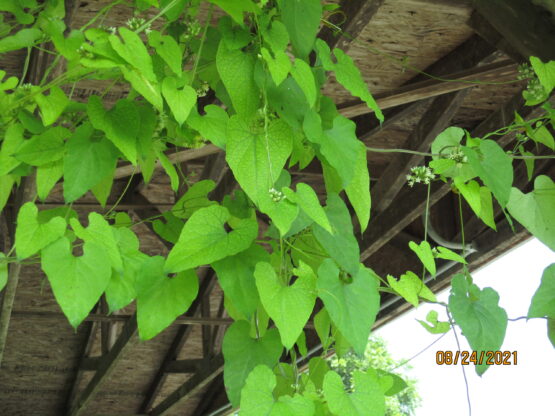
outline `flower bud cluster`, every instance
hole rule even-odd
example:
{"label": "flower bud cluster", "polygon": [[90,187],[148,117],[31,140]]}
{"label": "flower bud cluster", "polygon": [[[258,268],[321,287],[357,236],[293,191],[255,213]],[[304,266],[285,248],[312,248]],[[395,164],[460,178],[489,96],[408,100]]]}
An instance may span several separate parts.
{"label": "flower bud cluster", "polygon": [[279,202],[286,198],[284,194],[280,191],[279,191],[272,187],[272,188],[269,189],[269,194],[271,198],[274,202]]}
{"label": "flower bud cluster", "polygon": [[413,187],[415,183],[429,184],[434,180],[436,175],[433,172],[431,168],[424,166],[419,166],[411,168],[411,174],[407,175],[406,177],[409,187]]}

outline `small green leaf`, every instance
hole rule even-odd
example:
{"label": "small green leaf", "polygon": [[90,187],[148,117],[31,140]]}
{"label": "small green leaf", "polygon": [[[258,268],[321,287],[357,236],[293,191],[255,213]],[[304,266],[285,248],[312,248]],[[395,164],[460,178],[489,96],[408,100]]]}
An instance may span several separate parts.
{"label": "small green leaf", "polygon": [[385,413],[385,397],[379,382],[370,375],[356,370],[353,374],[354,391],[350,393],[345,392],[345,388],[340,375],[333,371],[328,371],[325,376],[323,386],[324,396],[333,415],[342,416],[383,416]]}
{"label": "small green leaf", "polygon": [[487,225],[496,231],[496,226],[494,218],[493,205],[491,192],[487,187],[481,186],[476,181],[472,180],[465,184],[463,179],[462,181],[460,177],[455,177],[454,180],[455,185],[468,203],[476,215]]}
{"label": "small green leaf", "polygon": [[450,326],[449,322],[444,322],[438,321],[438,315],[437,311],[432,310],[427,314],[426,319],[429,323],[425,322],[426,321],[418,320],[418,321],[429,333],[434,334],[439,334],[448,332],[450,330]]}
{"label": "small green leaf", "polygon": [[291,285],[286,285],[276,274],[272,265],[266,262],[261,262],[256,265],[255,275],[256,283],[262,304],[270,317],[275,323],[280,333],[282,343],[286,349],[291,349],[302,332],[304,327],[310,316],[316,300],[316,293],[315,289],[316,277],[311,268],[302,262],[299,268],[293,271],[299,278]]}
{"label": "small green leaf", "polygon": [[196,110],[192,113],[187,121],[188,125],[199,132],[202,136],[220,148],[225,150],[226,146],[226,133],[229,117],[227,113],[223,108],[213,105],[209,105],[204,108],[205,114],[204,116],[200,116]]}
{"label": "small green leaf", "polygon": [[329,194],[325,210],[334,233],[330,233],[315,223],[312,227],[314,236],[328,254],[331,257],[336,261],[341,268],[353,275],[357,274],[359,270],[359,264],[360,252],[357,240],[354,236],[350,214],[345,204],[341,198],[335,194]]}
{"label": "small green leaf", "polygon": [[216,65],[222,81],[231,99],[234,108],[237,114],[245,116],[249,116],[255,113],[259,106],[260,98],[257,85],[254,80],[254,71],[255,61],[253,56],[245,53],[240,50],[229,50],[224,41],[221,41],[218,50],[216,58]]}
{"label": "small green leaf", "polygon": [[182,50],[172,36],[161,35],[159,31],[153,30],[148,35],[148,39],[149,45],[153,47],[166,63],[176,76],[180,76],[182,73]]}
{"label": "small green leaf", "polygon": [[153,338],[170,325],[180,315],[186,312],[198,294],[198,278],[194,270],[189,270],[179,273],[174,277],[170,278],[163,272],[165,259],[159,255],[147,259],[142,265],[136,279],[137,305],[137,320],[140,339],[147,340]]}
{"label": "small green leaf", "polygon": [[224,382],[228,397],[233,406],[238,406],[241,398],[241,391],[247,379],[248,374],[258,365],[263,365],[273,368],[277,363],[281,355],[283,348],[280,342],[278,330],[274,328],[267,331],[265,335],[257,339],[251,338],[249,334],[250,330],[250,326],[248,322],[244,321],[237,321],[228,328],[225,334],[222,347],[224,358]]}
{"label": "small green leaf", "polygon": [[8,126],[4,134],[4,138],[1,144],[0,151],[0,176],[3,176],[9,173],[22,163],[13,156],[13,155],[24,142],[24,138],[23,136],[24,130],[22,125],[18,123],[15,123]]}
{"label": "small green leaf", "polygon": [[67,225],[65,219],[61,217],[55,217],[44,223],[40,222],[38,216],[38,208],[31,202],[27,202],[20,208],[17,219],[17,224],[15,236],[16,250],[18,258],[23,259],[27,258],[62,237],[65,233]]}
{"label": "small green leaf", "polygon": [[317,284],[318,295],[322,300],[333,322],[353,347],[356,353],[362,355],[365,350],[370,332],[379,308],[380,298],[378,291],[378,279],[372,270],[360,265],[358,273],[352,276],[352,282],[346,283],[339,278],[340,271],[331,259],[326,259],[319,268]]}
{"label": "small green leaf", "polygon": [[69,103],[68,99],[61,88],[55,86],[50,89],[50,93],[47,97],[41,94],[37,94],[34,98],[39,107],[44,126],[48,126],[55,122],[58,119]]}
{"label": "small green leaf", "polygon": [[[468,282],[466,276],[459,274],[452,279],[452,287],[449,299],[449,309],[455,321],[460,327],[469,344],[473,351],[496,351],[501,349],[507,326],[507,314],[504,309],[498,306],[499,297],[496,291],[491,288],[480,289],[475,285]],[[485,362],[480,365],[476,365],[476,372],[481,376],[488,368]]]}
{"label": "small green leaf", "polygon": [[547,321],[547,334],[550,341],[554,348],[555,346],[555,319],[548,318]]}
{"label": "small green leaf", "polygon": [[436,255],[437,258],[441,258],[443,259],[450,260],[458,262],[462,264],[467,264],[466,260],[463,257],[456,253],[451,250],[441,246],[437,247],[438,252]]}
{"label": "small green leaf", "polygon": [[37,195],[40,199],[44,201],[63,174],[63,160],[59,160],[38,167],[36,177],[37,191]]}
{"label": "small green leaf", "polygon": [[273,80],[278,87],[287,77],[291,68],[291,62],[288,56],[285,52],[281,51],[275,52],[273,57],[267,49],[263,47],[261,50],[261,54],[268,67]]}
{"label": "small green leaf", "polygon": [[235,22],[242,26],[244,25],[243,18],[243,14],[246,13],[256,12],[257,9],[255,4],[250,0],[207,0],[211,3],[215,4],[223,10],[232,17]]}
{"label": "small green leaf", "polygon": [[4,175],[0,177],[0,212],[3,210],[11,194],[12,188],[15,182],[14,178],[10,175]]}
{"label": "small green leaf", "polygon": [[540,285],[534,295],[531,302],[528,313],[528,318],[545,317],[555,319],[555,263],[544,269]]}
{"label": "small green leaf", "polygon": [[191,110],[195,104],[197,99],[196,91],[190,86],[186,85],[181,89],[178,88],[178,82],[176,78],[172,77],[165,77],[162,83],[162,93],[168,104],[176,121],[181,125],[185,122],[189,116]]}
{"label": "small green leaf", "polygon": [[202,180],[197,182],[187,190],[185,194],[176,202],[172,209],[172,212],[175,217],[184,219],[188,219],[193,213],[202,208],[217,204],[217,202],[208,200],[208,195],[216,186],[215,182],[211,180]]}
{"label": "small green leaf", "polygon": [[509,200],[507,206],[509,213],[531,233],[550,248],[555,251],[555,211],[553,208],[555,205],[555,183],[548,176],[540,175],[535,179],[534,186],[534,190],[528,194],[524,194],[516,188],[512,188]]}
{"label": "small green leaf", "polygon": [[64,181],[63,185],[64,189],[64,198],[66,202],[72,202],[82,196],[90,189],[96,185],[107,175],[112,173],[116,165],[118,152],[110,141],[103,137],[97,137],[93,136],[94,130],[90,123],[84,123],[76,129],[74,133],[67,142],[66,151],[63,162]]}
{"label": "small green leaf", "polygon": [[294,396],[286,395],[282,395],[275,399],[273,393],[276,386],[276,377],[269,367],[265,365],[257,365],[247,378],[244,388],[242,389],[240,402],[241,410],[241,416],[258,416],[262,415],[275,416],[314,416],[315,408],[313,401],[309,398],[296,394]]}
{"label": "small green leaf", "polygon": [[331,326],[331,322],[330,317],[326,309],[322,308],[314,317],[314,326],[320,340],[324,349],[327,349],[331,343],[332,340],[330,336]]}
{"label": "small green leaf", "polygon": [[226,297],[230,299],[236,309],[249,320],[257,308],[259,303],[259,299],[254,274],[257,263],[268,262],[270,258],[268,253],[261,247],[257,245],[253,245],[244,251],[235,255],[227,257],[211,264],[216,273],[221,287],[224,292]]}
{"label": "small green leaf", "polygon": [[0,252],[0,292],[3,290],[7,283],[8,277],[8,262],[7,262],[5,254]]}
{"label": "small green leaf", "polygon": [[312,49],[319,29],[322,12],[322,6],[320,0],[282,0],[280,4],[282,20],[288,31],[292,44],[297,56],[301,58],[306,58]]}
{"label": "small green leaf", "polygon": [[380,122],[383,122],[384,118],[383,114],[375,100],[369,91],[368,87],[362,77],[360,71],[354,63],[351,57],[342,50],[335,47],[333,51],[338,63],[333,62],[330,56],[331,52],[329,46],[322,39],[316,39],[316,49],[324,67],[328,71],[334,71],[337,81],[354,96],[359,98],[367,104],[368,108],[372,110]]}
{"label": "small green leaf", "polygon": [[491,191],[503,209],[508,202],[511,191],[511,186],[513,182],[513,173],[512,160],[497,143],[491,140],[481,140],[479,148],[481,156],[472,148],[467,147],[463,147],[463,152],[467,157],[470,165],[484,183]]}
{"label": "small green leaf", "polygon": [[141,72],[147,80],[156,81],[156,77],[153,70],[152,59],[146,47],[138,34],[124,27],[119,27],[119,34],[122,39],[115,35],[109,35],[109,41],[111,46],[118,54],[122,58],[135,68]]}
{"label": "small green leaf", "polygon": [[313,107],[315,104],[317,96],[317,89],[315,79],[310,66],[303,60],[296,58],[294,64],[291,70],[291,74],[293,78],[297,83],[302,90],[306,97],[308,103],[310,107]]}
{"label": "small green leaf", "polygon": [[547,63],[543,63],[538,57],[531,56],[530,59],[531,64],[541,84],[544,88],[546,90],[546,94],[549,95],[555,86],[555,61],[550,61]]}
{"label": "small green leaf", "polygon": [[414,243],[412,240],[409,244],[409,248],[414,252],[415,252],[418,257],[424,266],[430,273],[434,277],[436,273],[436,268],[434,256],[430,245],[427,241],[423,241],[419,244]]}
{"label": "small green leaf", "polygon": [[179,177],[175,167],[168,158],[162,151],[156,150],[156,154],[163,168],[166,173],[170,178],[170,186],[173,191],[177,192],[179,185]]}
{"label": "small green leaf", "polygon": [[415,273],[409,271],[402,275],[399,280],[390,275],[387,276],[387,280],[392,289],[396,292],[408,302],[417,307],[419,302],[419,297],[428,300],[435,302],[436,298],[434,294],[425,285]]}
{"label": "small green leaf", "polygon": [[160,219],[156,219],[153,223],[153,228],[156,233],[165,240],[173,244],[176,244],[178,240],[185,223],[170,212],[164,212],[162,216],[165,222]]}
{"label": "small green leaf", "polygon": [[140,120],[138,110],[136,104],[132,101],[125,99],[119,100],[111,110],[107,111],[103,107],[101,99],[97,95],[93,95],[88,98],[87,113],[92,124],[95,128],[103,131],[108,139],[118,148],[131,163],[136,164],[137,160],[137,137],[139,133]]}
{"label": "small green leaf", "polygon": [[271,27],[267,30],[263,30],[262,33],[265,42],[271,47],[272,51],[276,52],[281,51],[285,51],[289,42],[289,37],[286,26],[279,20],[272,20]]}
{"label": "small green leaf", "polygon": [[35,166],[39,166],[57,161],[63,157],[64,149],[64,141],[72,133],[64,127],[56,126],[37,136],[32,137],[30,140],[25,140],[15,153],[15,158],[28,164]]}
{"label": "small green leaf", "polygon": [[[79,257],[74,257],[71,252],[71,245],[67,237],[61,237],[55,242],[43,249],[41,253],[41,265],[48,278],[56,299],[71,325],[75,328],[86,318],[108,285],[111,274],[110,260],[102,247],[92,242],[85,242],[83,248],[83,255]],[[65,223],[63,219],[56,217],[61,220]]]}
{"label": "small green leaf", "polygon": [[176,244],[168,255],[165,267],[165,272],[177,272],[213,262],[238,253],[248,248],[256,237],[258,232],[258,225],[255,218],[239,219],[231,224],[232,230],[228,233],[223,226],[231,217],[229,212],[226,208],[219,206],[211,206],[200,209],[193,214],[185,225]]}
{"label": "small green leaf", "polygon": [[296,189],[296,193],[287,188],[282,189],[286,197],[299,205],[306,215],[328,232],[333,233],[332,229],[325,211],[320,204],[317,194],[309,185],[302,183],[298,183]]}
{"label": "small green leaf", "polygon": [[35,28],[25,28],[18,31],[13,35],[4,37],[0,41],[0,54],[15,50],[34,46],[37,41],[42,37],[42,33],[39,29]]}
{"label": "small green leaf", "polygon": [[544,145],[552,150],[555,150],[555,141],[553,136],[545,126],[541,126],[536,129],[531,131],[534,133],[528,135],[537,143],[545,144]]}
{"label": "small green leaf", "polygon": [[346,193],[357,215],[360,226],[361,232],[364,232],[368,225],[370,219],[371,207],[370,180],[368,169],[367,154],[365,146],[358,146],[358,156],[355,163],[354,175],[352,179],[345,188]]}

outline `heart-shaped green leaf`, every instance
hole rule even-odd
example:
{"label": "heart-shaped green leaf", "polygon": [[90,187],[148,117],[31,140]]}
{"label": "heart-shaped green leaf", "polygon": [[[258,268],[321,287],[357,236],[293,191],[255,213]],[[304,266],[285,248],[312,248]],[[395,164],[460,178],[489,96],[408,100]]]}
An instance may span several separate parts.
{"label": "heart-shaped green leaf", "polygon": [[385,412],[385,396],[378,380],[374,379],[370,374],[357,371],[353,372],[353,380],[354,390],[351,394],[346,392],[342,379],[335,371],[328,371],[324,378],[323,388],[324,396],[332,413],[339,416],[383,416]]}
{"label": "heart-shaped green leaf", "polygon": [[37,207],[31,202],[27,202],[20,208],[17,219],[17,224],[15,238],[17,255],[21,259],[27,258],[36,253],[43,248],[57,240],[64,235],[67,226],[65,218],[59,217],[54,217],[43,223],[39,220]]}
{"label": "heart-shaped green leaf", "polygon": [[432,301],[436,301],[435,295],[426,286],[417,275],[410,271],[409,271],[401,276],[399,280],[388,274],[387,279],[390,286],[394,290],[408,302],[417,307],[419,302],[419,297]]}
{"label": "heart-shaped green leaf", "polygon": [[173,114],[176,121],[181,125],[189,116],[191,110],[195,104],[197,99],[196,91],[188,85],[183,86],[180,90],[178,87],[177,80],[173,77],[165,77],[162,83],[162,93],[168,104]]}
{"label": "heart-shaped green leaf", "polygon": [[544,271],[542,275],[541,283],[534,295],[531,302],[528,313],[528,318],[539,317],[547,317],[555,320],[555,263],[547,267]]}
{"label": "heart-shaped green leaf", "polygon": [[238,253],[248,248],[256,237],[258,232],[258,224],[255,218],[239,219],[230,224],[233,228],[229,233],[225,230],[224,226],[231,216],[228,210],[224,207],[215,205],[197,210],[190,218],[183,228],[176,244],[170,252],[167,259],[165,268],[166,272],[178,272],[213,262]]}
{"label": "heart-shaped green leaf", "polygon": [[365,350],[370,332],[379,308],[380,297],[378,291],[378,279],[372,270],[360,265],[358,273],[353,276],[350,283],[339,278],[340,271],[332,259],[326,259],[319,268],[317,284],[318,295],[322,300],[332,320],[339,330],[353,347],[356,353],[362,355]]}
{"label": "heart-shaped green leaf", "polygon": [[263,305],[268,314],[272,318],[280,332],[282,342],[286,349],[291,349],[297,340],[310,316],[314,306],[316,298],[315,286],[316,282],[316,276],[310,267],[303,263],[293,271],[299,278],[290,286],[284,284],[283,279],[277,276],[271,264],[264,262],[256,264],[255,276],[257,288]]}
{"label": "heart-shaped green leaf", "polygon": [[72,133],[67,129],[60,126],[56,126],[39,135],[33,137],[29,140],[25,140],[17,150],[15,157],[19,160],[34,166],[39,166],[59,160],[63,157],[64,149],[64,141]]}
{"label": "heart-shaped green leaf", "polygon": [[277,329],[269,329],[266,334],[258,339],[254,339],[249,335],[250,331],[250,326],[248,322],[244,321],[237,321],[228,328],[225,334],[222,347],[224,358],[224,381],[229,399],[234,406],[238,406],[240,401],[241,391],[250,372],[258,365],[265,365],[272,368],[276,365],[281,355],[283,348],[280,341]]}
{"label": "heart-shaped green leaf", "polygon": [[168,278],[164,271],[164,257],[156,256],[147,259],[142,265],[136,280],[137,302],[137,318],[139,334],[142,340],[151,339],[167,327],[180,315],[186,312],[198,294],[198,278],[194,270],[189,270],[179,273],[173,278]]}
{"label": "heart-shaped green leaf", "polygon": [[433,276],[435,276],[436,272],[435,258],[430,245],[427,241],[423,241],[419,244],[414,243],[412,240],[409,244],[409,248],[414,252],[415,252],[418,257],[424,266],[430,273]]}
{"label": "heart-shaped green leaf", "polygon": [[62,237],[52,244],[43,249],[41,253],[41,265],[48,278],[57,301],[72,326],[76,328],[85,318],[97,302],[109,283],[111,272],[110,259],[102,247],[92,242],[85,242],[83,248],[83,255],[79,257],[74,257],[71,252],[71,245],[67,237]]}

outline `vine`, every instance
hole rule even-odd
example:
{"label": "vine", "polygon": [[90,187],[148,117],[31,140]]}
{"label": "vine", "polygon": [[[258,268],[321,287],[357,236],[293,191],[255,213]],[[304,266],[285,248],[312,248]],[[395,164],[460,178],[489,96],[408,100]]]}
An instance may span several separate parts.
{"label": "vine", "polygon": [[[66,28],[64,2],[57,0],[27,1],[25,10],[14,0],[0,5],[18,23],[1,28],[0,53],[28,50],[21,78],[0,73],[0,209],[4,209],[10,196],[36,190],[18,207],[14,243],[0,258],[0,290],[22,266],[39,261],[59,305],[73,328],[79,326],[103,295],[111,313],[136,301],[138,332],[143,341],[153,338],[189,309],[199,292],[197,269],[212,267],[225,294],[227,312],[234,320],[223,338],[224,380],[231,404],[245,415],[351,415],[383,414],[385,401],[398,375],[370,369],[353,373],[354,390],[320,357],[310,357],[307,372],[296,366],[299,359],[308,356],[304,331],[311,317],[325,352],[363,354],[380,306],[380,292],[394,293],[413,305],[437,300],[423,280],[437,275],[437,258],[461,263],[463,272],[454,276],[447,309],[450,322],[439,322],[432,312],[422,324],[430,333],[443,334],[459,326],[474,351],[496,351],[501,347],[509,320],[494,289],[476,287],[467,266],[462,215],[463,200],[486,225],[495,230],[494,207],[498,205],[509,221],[514,220],[555,251],[555,185],[549,176],[534,174],[535,160],[553,159],[555,110],[550,99],[555,83],[555,64],[530,57],[530,65],[518,69],[528,85],[523,95],[529,106],[542,107],[542,114],[527,121],[519,116],[509,125],[478,138],[457,127],[449,127],[435,139],[429,152],[368,147],[356,137],[354,122],[340,115],[332,100],[321,93],[329,73],[383,122],[384,117],[352,59],[340,49],[332,49],[316,35],[321,24],[331,25],[322,12],[341,13],[317,0],[293,1],[151,0],[113,1],[79,29]],[[427,185],[424,240],[408,244],[422,262],[422,278],[409,269],[399,277],[378,275],[360,261],[360,249],[346,200],[353,208],[362,232],[369,226],[371,204],[367,152],[405,153],[426,157],[426,165],[414,167],[407,178],[408,186]],[[176,192],[187,176],[172,164],[165,150],[197,148],[210,143],[222,150],[240,189],[217,202],[209,198],[217,183],[207,179],[192,183],[169,211],[135,222],[118,207],[132,183],[131,178],[110,209],[90,213],[85,226],[71,205],[90,190],[104,208],[112,189],[115,167],[123,160],[148,184],[159,162]],[[431,183],[440,181],[458,193],[463,252],[432,246],[428,237],[428,217]],[[554,343],[555,264],[546,269],[526,317],[547,319],[549,339]],[[301,182],[293,188],[288,168],[298,165],[300,171],[315,159],[322,165],[327,193],[327,204],[323,207],[313,187]],[[133,226],[146,222],[173,247],[166,257],[143,254]],[[134,16],[125,27],[107,28],[100,24],[115,6],[132,6]],[[38,85],[28,84],[31,55],[40,52],[53,56]],[[106,88],[83,103],[72,97],[81,80],[103,81]],[[522,159],[535,189],[525,194],[513,185],[515,162]],[[66,207],[38,210],[58,182],[62,185]],[[109,106],[106,95],[117,83],[126,86],[130,93]],[[507,152],[494,138],[514,134],[515,145]],[[266,234],[259,231],[259,213],[271,220]],[[212,11],[217,8],[224,14],[212,25]],[[489,367],[477,364],[476,371],[482,375]],[[320,298],[323,308],[315,311],[316,300]],[[302,29],[294,16],[304,16]],[[58,67],[68,68],[53,78]],[[72,254],[78,246],[83,255]]]}

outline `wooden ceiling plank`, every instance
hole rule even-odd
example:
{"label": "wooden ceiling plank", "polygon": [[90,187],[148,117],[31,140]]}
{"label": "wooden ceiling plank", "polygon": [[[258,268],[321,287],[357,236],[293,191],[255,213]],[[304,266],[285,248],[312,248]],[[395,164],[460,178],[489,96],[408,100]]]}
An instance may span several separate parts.
{"label": "wooden ceiling plank", "polygon": [[[420,100],[470,88],[475,86],[478,81],[482,83],[508,81],[516,78],[518,73],[516,64],[510,59],[499,62],[450,74],[444,75],[442,80],[430,79],[412,84],[390,91],[375,95],[374,97],[378,105],[382,110],[400,105],[406,104]],[[343,107],[338,109],[339,113],[346,117],[351,118],[360,115],[373,112],[365,103],[357,103],[353,104],[348,104]]]}
{"label": "wooden ceiling plank", "polygon": [[67,416],[79,416],[84,414],[92,400],[108,380],[110,376],[114,371],[116,366],[127,350],[133,345],[132,341],[137,333],[137,318],[135,313],[126,323],[114,345],[107,355],[103,357],[95,374],[80,396],[76,399],[75,404],[67,413]]}
{"label": "wooden ceiling plank", "polygon": [[544,61],[555,60],[555,25],[550,19],[544,9],[528,0],[474,0],[475,9],[506,39],[506,41],[524,57],[536,56]]}
{"label": "wooden ceiling plank", "polygon": [[[413,189],[403,191],[389,207],[374,218],[371,224],[362,236],[360,243],[361,251],[361,263],[366,260],[394,237],[398,233],[420,216],[425,211],[427,189],[423,185]],[[509,113],[514,115],[520,93],[489,116],[476,127],[470,134],[474,137],[479,137],[485,132],[493,131],[505,126],[510,122]],[[430,206],[432,206],[444,196],[451,191],[450,185],[436,182],[432,184],[430,194]],[[501,142],[508,139],[501,137]],[[525,118],[529,117],[531,113],[528,113]]]}
{"label": "wooden ceiling plank", "polygon": [[165,416],[177,405],[191,398],[198,393],[214,379],[223,372],[224,363],[222,355],[218,355],[213,359],[209,361],[205,367],[184,383],[157,406],[148,413],[152,416]]}
{"label": "wooden ceiling plank", "polygon": [[330,49],[337,48],[347,51],[353,39],[357,38],[373,17],[384,2],[384,0],[341,0],[339,4],[340,13],[335,13],[330,16],[330,23],[336,25],[341,28],[341,32],[338,33],[330,27],[324,26],[318,36],[329,44]]}
{"label": "wooden ceiling plank", "polygon": [[[403,147],[407,149],[423,152],[428,151],[429,147],[438,134],[447,127],[462,104],[468,90],[463,90],[436,98],[408,138]],[[372,190],[373,209],[377,212],[382,212],[389,206],[406,182],[406,176],[412,167],[419,165],[424,158],[418,155],[401,153],[395,155]]]}

